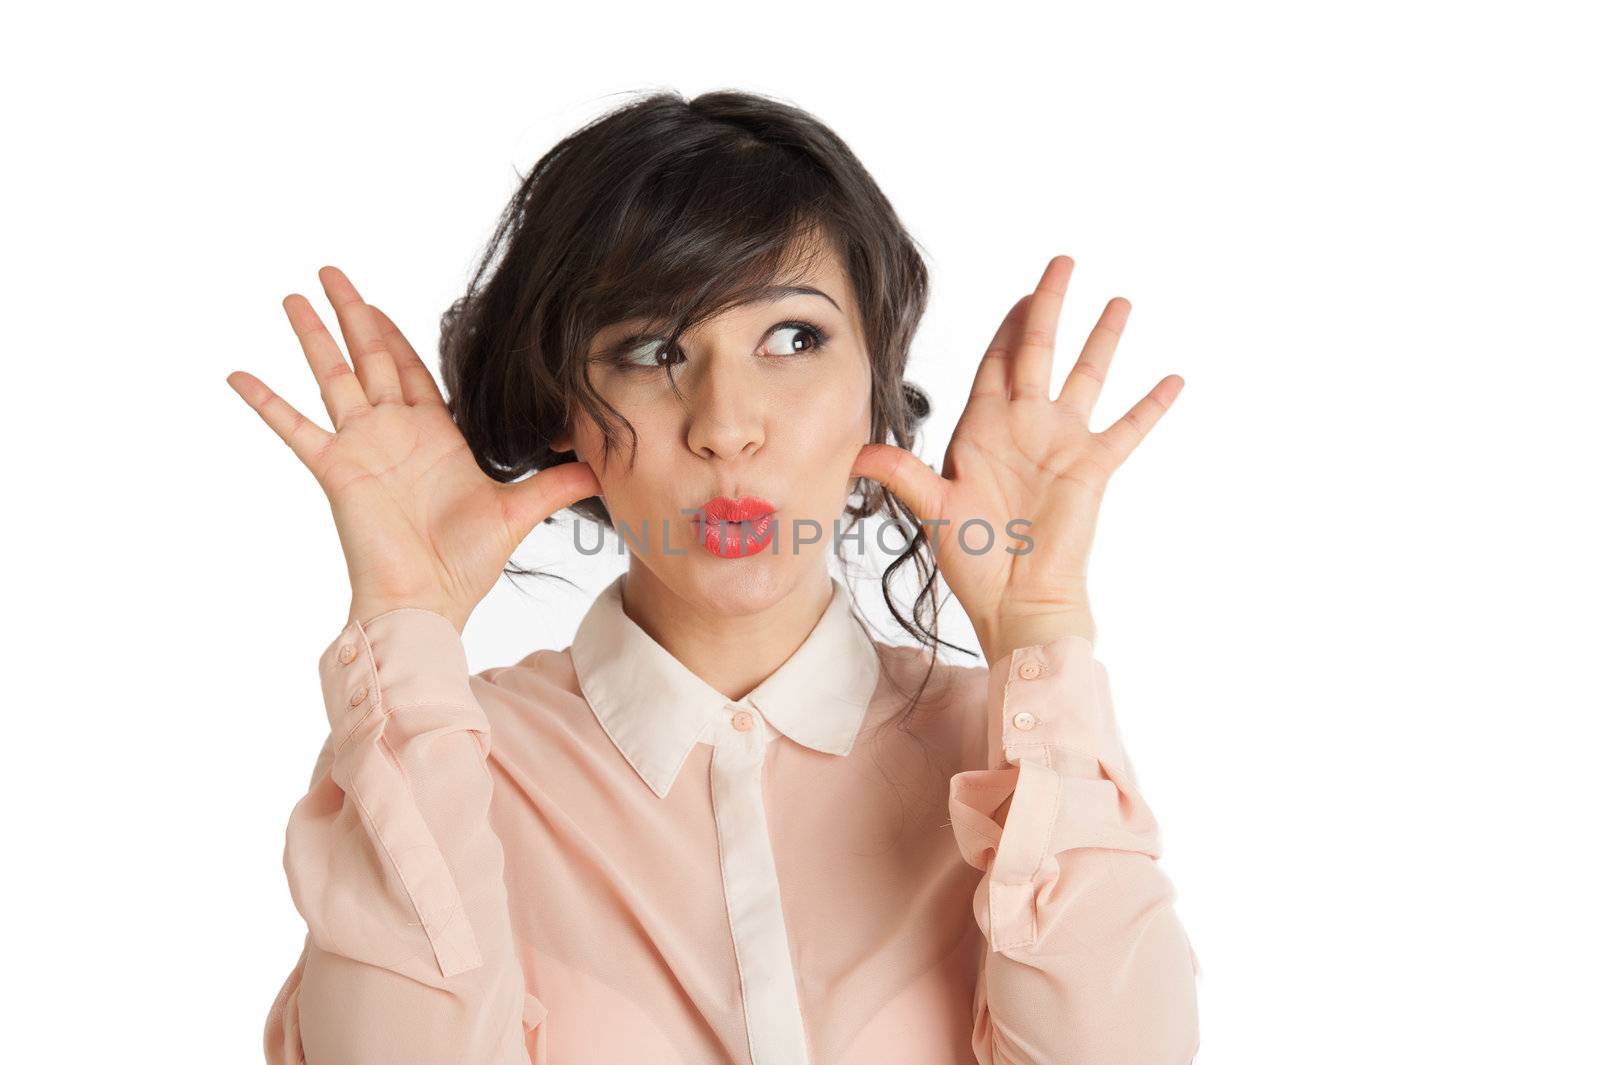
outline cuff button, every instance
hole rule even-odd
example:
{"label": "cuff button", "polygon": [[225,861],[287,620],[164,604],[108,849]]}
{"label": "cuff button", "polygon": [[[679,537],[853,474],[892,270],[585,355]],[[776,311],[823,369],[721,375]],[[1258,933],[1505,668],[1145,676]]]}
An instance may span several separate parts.
{"label": "cuff button", "polygon": [[1036,679],[1040,674],[1041,668],[1038,662],[1029,660],[1023,663],[1019,669],[1019,675],[1024,679]]}
{"label": "cuff button", "polygon": [[1012,723],[1017,729],[1025,731],[1033,729],[1039,721],[1031,712],[1024,711],[1016,714],[1013,718]]}
{"label": "cuff button", "polygon": [[353,707],[358,705],[366,699],[368,694],[368,687],[362,686],[353,693],[350,698],[350,705]]}
{"label": "cuff button", "polygon": [[348,664],[354,660],[356,656],[356,647],[352,644],[347,644],[340,647],[338,654],[338,661],[343,664]]}

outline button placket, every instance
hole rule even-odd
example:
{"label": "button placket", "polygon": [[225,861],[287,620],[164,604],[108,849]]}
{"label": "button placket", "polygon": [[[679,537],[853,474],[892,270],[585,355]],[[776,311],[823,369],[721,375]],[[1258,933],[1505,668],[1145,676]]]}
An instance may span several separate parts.
{"label": "button placket", "polygon": [[[1025,743],[1014,733],[1030,733],[1041,725],[1043,721],[1038,714],[1028,709],[1023,709],[1012,712],[1007,723],[1013,732],[1006,746],[1006,760],[1014,764],[1027,753],[1040,748],[1040,742],[1031,740]],[[1016,662],[1013,675],[1019,684],[1036,680],[1045,673],[1043,664],[1035,658],[1021,658]]]}
{"label": "button placket", "polygon": [[[1021,662],[1017,670],[1017,675],[1021,680],[1030,681],[1040,678],[1044,669],[1038,660],[1030,658]],[[1039,716],[1029,711],[1025,710],[1016,713],[1012,718],[1012,725],[1017,729],[1023,731],[1029,731],[1035,728],[1040,722]]]}
{"label": "button placket", "polygon": [[724,709],[726,717],[715,742],[711,765],[713,805],[731,936],[734,942],[747,1028],[751,1035],[751,1056],[758,1065],[806,1065],[808,1060],[797,984],[790,953],[763,793],[763,771],[769,730],[757,713],[729,702]]}

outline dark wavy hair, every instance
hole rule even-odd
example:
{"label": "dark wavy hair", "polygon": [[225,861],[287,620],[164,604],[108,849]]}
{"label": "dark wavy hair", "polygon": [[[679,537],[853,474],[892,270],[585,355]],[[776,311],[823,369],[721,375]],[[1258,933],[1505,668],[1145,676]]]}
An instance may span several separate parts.
{"label": "dark wavy hair", "polygon": [[[590,385],[587,356],[596,333],[609,324],[635,317],[671,323],[668,348],[688,329],[774,283],[799,261],[801,248],[834,249],[851,280],[872,366],[872,441],[915,450],[920,427],[931,410],[928,394],[904,377],[911,342],[928,303],[928,278],[922,255],[877,184],[839,136],[810,114],[778,99],[727,89],[686,99],[671,90],[649,94],[610,111],[566,136],[539,159],[505,208],[465,292],[442,316],[440,350],[450,412],[485,473],[506,482],[577,457],[550,444],[566,430],[567,413],[581,404],[602,430],[607,458],[624,428],[637,448],[634,428]],[[975,653],[938,639],[937,565],[925,530],[906,505],[871,479],[858,476],[846,508],[849,531],[867,517],[884,512],[912,537],[882,575],[883,597],[893,617],[920,645]],[[909,560],[922,584],[908,617],[889,588],[895,574]],[[597,495],[568,508],[614,530],[605,502]],[[898,722],[909,719],[933,671],[932,654],[927,671]],[[507,576],[553,576],[510,563]],[[835,552],[843,566],[842,536]]]}

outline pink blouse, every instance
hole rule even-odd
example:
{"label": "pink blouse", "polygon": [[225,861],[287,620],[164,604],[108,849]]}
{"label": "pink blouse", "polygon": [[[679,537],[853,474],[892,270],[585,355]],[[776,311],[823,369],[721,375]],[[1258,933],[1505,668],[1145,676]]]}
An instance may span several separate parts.
{"label": "pink blouse", "polygon": [[908,727],[874,728],[901,711],[928,666],[926,649],[881,643],[869,634],[838,579],[824,615],[795,654],[745,698],[731,701],[682,665],[622,611],[622,575],[596,597],[569,645],[470,676],[461,639],[446,617],[420,609],[398,609],[341,630],[318,661],[330,733],[287,826],[284,864],[294,904],[309,926],[302,953],[269,1011],[264,1036],[268,1063],[544,1065],[1183,1064],[1197,1053],[1196,958],[1174,909],[1174,888],[1156,863],[1161,843],[1115,726],[1106,672],[1081,635],[1016,650],[993,669],[939,663]]}

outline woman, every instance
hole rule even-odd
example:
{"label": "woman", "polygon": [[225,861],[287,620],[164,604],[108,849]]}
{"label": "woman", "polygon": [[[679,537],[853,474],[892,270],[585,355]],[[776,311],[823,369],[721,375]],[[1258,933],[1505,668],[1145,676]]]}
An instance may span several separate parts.
{"label": "woman", "polygon": [[[1186,1062],[1196,1051],[1195,961],[1157,859],[1160,839],[1118,737],[1086,592],[1086,558],[1106,481],[1172,402],[1183,382],[1170,375],[1106,431],[1086,428],[1130,304],[1111,300],[1057,397],[1047,395],[1054,337],[1072,260],[1058,255],[1004,320],[982,359],[940,475],[910,453],[927,401],[902,375],[927,294],[924,264],[877,186],[838,137],[806,113],[761,96],[723,91],[688,100],[662,93],[625,106],[563,139],[531,172],[508,207],[468,292],[445,317],[441,350],[449,401],[393,322],[332,266],[320,272],[354,368],[301,295],[283,301],[333,423],[328,433],[242,370],[227,380],[313,473],[329,498],[353,583],[350,616],[318,662],[331,732],[286,832],[285,869],[309,936],[267,1020],[269,1062],[712,1063]],[[564,507],[617,529],[631,549],[627,571],[594,599],[569,646],[469,676],[459,634],[521,541]],[[925,583],[910,620],[888,601],[918,648],[874,640],[829,567],[869,514],[906,515],[918,532],[890,570],[914,560]],[[934,583],[941,575],[974,624],[987,666],[938,662]]]}

